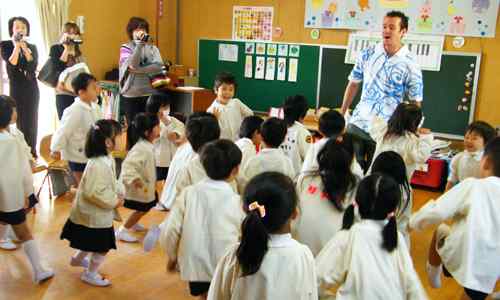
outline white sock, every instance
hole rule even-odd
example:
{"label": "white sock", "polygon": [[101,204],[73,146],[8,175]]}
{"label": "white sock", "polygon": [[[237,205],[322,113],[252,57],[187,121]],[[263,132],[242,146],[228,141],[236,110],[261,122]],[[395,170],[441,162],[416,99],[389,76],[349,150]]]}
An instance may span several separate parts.
{"label": "white sock", "polygon": [[13,229],[13,227],[9,225],[10,226],[7,226],[6,232],[4,238],[13,240],[17,241],[19,240],[16,234]]}
{"label": "white sock", "polygon": [[105,256],[98,253],[92,253],[88,270],[89,273],[94,276],[98,274],[97,273],[99,267],[103,262],[105,258]]}
{"label": "white sock", "polygon": [[128,232],[128,229],[123,226],[125,225],[121,225],[119,228],[119,232]]}
{"label": "white sock", "polygon": [[29,260],[35,274],[37,274],[44,271],[44,269],[41,264],[40,259],[39,251],[37,246],[34,240],[29,240],[23,243],[23,249]]}
{"label": "white sock", "polygon": [[434,288],[440,288],[441,286],[441,280],[440,276],[442,271],[442,263],[438,266],[433,266],[428,261],[426,267],[426,271],[429,281],[430,285]]}
{"label": "white sock", "polygon": [[8,238],[7,235],[7,227],[8,229],[7,225],[1,224],[0,225],[0,240],[4,240]]}
{"label": "white sock", "polygon": [[90,252],[89,252],[78,250],[78,252],[77,250],[73,256],[73,259],[79,262],[82,262],[85,258]]}

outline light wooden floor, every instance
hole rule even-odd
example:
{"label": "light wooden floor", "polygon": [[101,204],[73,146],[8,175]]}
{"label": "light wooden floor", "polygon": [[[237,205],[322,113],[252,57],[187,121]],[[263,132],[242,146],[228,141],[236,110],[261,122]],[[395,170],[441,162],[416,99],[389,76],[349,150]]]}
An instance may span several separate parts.
{"label": "light wooden floor", "polygon": [[[129,244],[118,242],[118,251],[110,251],[100,271],[107,276],[113,283],[111,287],[104,288],[92,287],[81,282],[79,278],[82,269],[69,266],[69,260],[73,252],[66,241],[59,240],[60,231],[67,218],[71,205],[71,197],[63,197],[50,201],[48,197],[48,191],[44,190],[41,197],[41,202],[38,207],[36,215],[30,215],[28,219],[46,265],[50,266],[56,271],[56,277],[40,285],[34,285],[31,281],[31,270],[22,250],[8,251],[0,250],[0,300],[9,299],[13,300],[18,299],[87,299],[91,300],[108,299],[192,299],[189,294],[185,283],[180,280],[178,274],[166,274],[165,269],[165,256],[157,246],[152,252],[147,254],[143,252],[141,244]],[[438,290],[431,289],[427,283],[424,271],[427,249],[431,238],[432,228],[421,233],[412,233],[412,247],[411,251],[415,266],[426,289],[431,299],[460,299],[462,289],[451,279],[444,279],[442,288]],[[152,210],[144,219],[142,223],[147,226],[161,222],[167,214]],[[417,209],[430,198],[435,197],[436,193],[418,190],[415,193],[415,209]],[[131,212],[122,208],[121,213],[124,218]],[[41,181],[38,176],[36,181]]]}

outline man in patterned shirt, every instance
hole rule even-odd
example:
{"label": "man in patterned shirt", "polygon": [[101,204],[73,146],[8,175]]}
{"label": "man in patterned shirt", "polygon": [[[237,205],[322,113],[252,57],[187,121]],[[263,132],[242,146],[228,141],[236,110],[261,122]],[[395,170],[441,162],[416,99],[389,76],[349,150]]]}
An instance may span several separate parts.
{"label": "man in patterned shirt", "polygon": [[345,91],[341,111],[344,115],[348,110],[362,82],[362,91],[361,98],[348,121],[347,132],[355,136],[355,151],[357,160],[366,172],[370,166],[376,144],[369,135],[374,117],[378,117],[388,121],[398,104],[407,99],[416,102],[419,106],[423,98],[423,87],[422,74],[419,66],[407,47],[403,45],[401,40],[408,30],[408,17],[397,11],[391,11],[384,17],[382,34],[383,42],[362,51],[358,57],[355,65],[349,76],[349,82]]}

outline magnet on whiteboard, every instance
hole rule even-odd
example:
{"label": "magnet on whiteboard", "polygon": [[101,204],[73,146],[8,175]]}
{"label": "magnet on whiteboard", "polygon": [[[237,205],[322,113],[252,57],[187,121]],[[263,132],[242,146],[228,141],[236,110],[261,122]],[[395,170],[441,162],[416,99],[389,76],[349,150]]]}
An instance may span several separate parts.
{"label": "magnet on whiteboard", "polygon": [[452,43],[455,49],[456,48],[462,48],[464,46],[465,42],[465,41],[464,37],[460,36],[456,36],[458,37],[454,37]]}
{"label": "magnet on whiteboard", "polygon": [[319,29],[312,29],[310,35],[313,40],[315,40],[319,39],[320,35],[320,33]]}

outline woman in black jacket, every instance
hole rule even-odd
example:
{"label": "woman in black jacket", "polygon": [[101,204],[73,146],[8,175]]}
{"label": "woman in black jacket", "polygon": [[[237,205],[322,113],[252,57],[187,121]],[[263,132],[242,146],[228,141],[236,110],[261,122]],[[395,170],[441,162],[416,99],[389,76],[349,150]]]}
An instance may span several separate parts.
{"label": "woman in black jacket", "polygon": [[30,30],[30,26],[28,20],[23,17],[13,17],[8,22],[9,35],[13,39],[0,42],[1,56],[5,60],[7,72],[9,79],[10,96],[14,98],[16,102],[18,115],[17,124],[18,129],[24,134],[26,141],[31,148],[32,153],[35,158],[37,157],[36,148],[38,121],[39,90],[35,73],[38,61],[38,55],[36,46],[27,42],[25,38],[29,36]]}
{"label": "woman in black jacket", "polygon": [[[67,68],[84,61],[79,46],[81,43],[80,34],[80,30],[77,24],[72,22],[67,22],[63,27],[63,32],[60,43],[53,45],[50,49],[49,56],[56,68],[57,73],[60,73]],[[65,109],[73,103],[76,96],[74,92],[65,88],[63,83],[59,82],[56,88],[56,107],[59,120],[61,119]]]}

